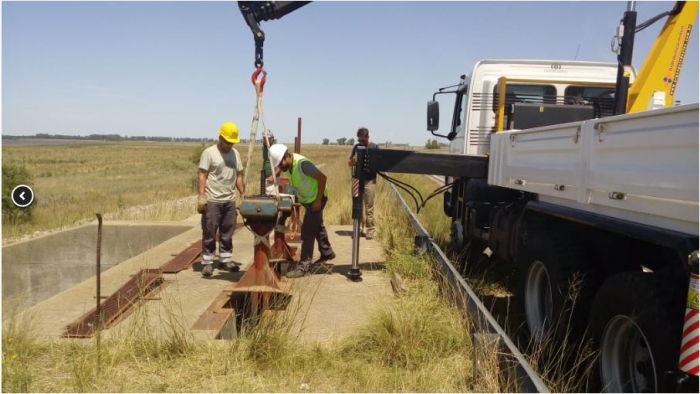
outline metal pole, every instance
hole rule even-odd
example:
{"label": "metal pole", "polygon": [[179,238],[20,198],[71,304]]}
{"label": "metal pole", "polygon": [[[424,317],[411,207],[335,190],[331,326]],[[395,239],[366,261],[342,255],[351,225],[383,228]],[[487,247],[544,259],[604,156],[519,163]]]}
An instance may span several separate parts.
{"label": "metal pole", "polygon": [[360,227],[363,213],[363,197],[365,178],[364,168],[365,168],[366,147],[362,146],[358,146],[357,151],[357,160],[353,168],[354,174],[352,187],[353,193],[353,204],[352,208],[353,228],[353,236],[352,263],[351,268],[348,274],[348,278],[353,281],[361,281],[361,271],[358,266],[359,252]]}
{"label": "metal pole", "polygon": [[302,120],[300,116],[298,119],[298,126],[296,144],[298,145],[295,145],[295,152],[299,154],[301,153],[301,140],[302,142],[301,135],[301,128]]}
{"label": "metal pole", "polygon": [[[263,169],[261,169],[260,176],[260,195],[265,195],[266,193],[266,183],[265,170]],[[265,149],[265,147],[262,148]]]}
{"label": "metal pole", "polygon": [[102,228],[102,215],[99,213],[96,214],[98,221],[97,243],[96,252],[96,307],[97,317],[96,338],[98,361],[98,365],[99,367],[100,343],[100,333],[103,323],[103,318],[101,312],[101,250]]}
{"label": "metal pole", "polygon": [[624,14],[622,22],[623,31],[623,35],[620,46],[620,52],[618,58],[618,70],[616,83],[615,102],[615,115],[626,113],[627,101],[628,96],[629,82],[632,70],[632,61],[636,24],[637,13],[634,11],[635,7],[634,1],[629,1],[627,10]]}

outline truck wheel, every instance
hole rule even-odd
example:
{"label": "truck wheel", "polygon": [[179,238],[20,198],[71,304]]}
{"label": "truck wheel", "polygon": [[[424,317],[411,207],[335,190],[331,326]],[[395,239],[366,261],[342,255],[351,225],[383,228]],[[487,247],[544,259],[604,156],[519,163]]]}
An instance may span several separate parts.
{"label": "truck wheel", "polygon": [[581,247],[570,239],[569,234],[546,232],[532,235],[522,254],[518,259],[518,274],[516,286],[516,316],[520,319],[521,325],[519,338],[534,347],[552,343],[542,354],[551,353],[560,353],[556,350],[567,338],[569,346],[578,338],[582,337],[596,286],[592,271],[585,264]]}
{"label": "truck wheel", "polygon": [[660,384],[666,371],[673,371],[677,369],[683,317],[684,286],[658,274],[627,272],[610,277],[601,288],[596,297],[591,310],[590,330],[595,348],[599,353],[589,381],[589,388],[596,391],[619,392],[659,392],[663,389]]}

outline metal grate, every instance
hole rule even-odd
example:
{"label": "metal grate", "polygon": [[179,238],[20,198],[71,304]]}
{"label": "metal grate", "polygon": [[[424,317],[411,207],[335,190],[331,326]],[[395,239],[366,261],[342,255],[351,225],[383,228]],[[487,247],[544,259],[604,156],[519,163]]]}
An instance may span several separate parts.
{"label": "metal grate", "polygon": [[159,269],[142,269],[119,289],[101,304],[100,310],[101,320],[96,307],[73,323],[67,325],[62,337],[69,337],[86,338],[91,337],[99,330],[109,328],[120,316],[126,312],[147,293],[157,286],[162,278],[162,271]]}

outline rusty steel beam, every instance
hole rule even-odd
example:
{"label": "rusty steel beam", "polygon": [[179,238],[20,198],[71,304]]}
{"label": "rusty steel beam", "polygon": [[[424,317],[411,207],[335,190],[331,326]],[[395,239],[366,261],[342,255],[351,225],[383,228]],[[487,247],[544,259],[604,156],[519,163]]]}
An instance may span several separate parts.
{"label": "rusty steel beam", "polygon": [[109,328],[118,318],[129,310],[141,299],[154,288],[158,286],[162,278],[162,271],[159,269],[142,269],[113,294],[101,304],[100,313],[97,307],[87,313],[73,323],[67,325],[62,337],[86,338],[91,337],[97,332],[103,329]]}

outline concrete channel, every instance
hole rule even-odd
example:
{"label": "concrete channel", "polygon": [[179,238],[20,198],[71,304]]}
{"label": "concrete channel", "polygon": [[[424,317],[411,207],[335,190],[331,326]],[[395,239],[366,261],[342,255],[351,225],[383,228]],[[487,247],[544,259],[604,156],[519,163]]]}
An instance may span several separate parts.
{"label": "concrete channel", "polygon": [[[31,328],[38,336],[50,339],[66,338],[67,327],[74,324],[96,307],[96,262],[97,224],[91,224],[3,247],[3,318],[20,315],[30,322]],[[162,274],[155,287],[112,324],[99,332],[102,338],[119,338],[130,334],[135,326],[150,333],[168,335],[174,324],[183,328],[197,340],[233,339],[238,328],[232,319],[236,314],[228,300],[236,298],[229,289],[241,279],[253,261],[255,236],[243,226],[234,235],[234,259],[241,271],[216,270],[212,277],[202,278],[200,257],[183,270]],[[287,308],[292,314],[292,333],[305,342],[330,343],[351,334],[365,319],[374,306],[393,296],[390,279],[383,271],[384,258],[381,246],[374,240],[361,240],[359,264],[362,270],[362,282],[350,282],[345,275],[351,266],[352,226],[327,226],[336,257],[330,264],[322,267],[313,275],[289,281],[290,302]],[[161,269],[201,239],[201,230],[196,216],[182,223],[145,223],[105,222],[102,228],[102,246],[101,299],[116,294],[141,271]]]}
{"label": "concrete channel", "polygon": [[[96,245],[97,223],[40,236],[5,246],[2,250],[2,293],[3,303],[14,308],[25,309],[31,307],[84,281],[96,277]],[[101,268],[104,272],[192,228],[192,224],[182,223],[138,223],[115,221],[106,223],[102,229]]]}

